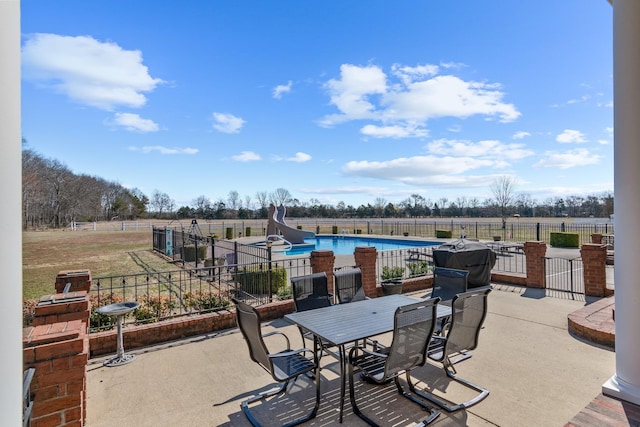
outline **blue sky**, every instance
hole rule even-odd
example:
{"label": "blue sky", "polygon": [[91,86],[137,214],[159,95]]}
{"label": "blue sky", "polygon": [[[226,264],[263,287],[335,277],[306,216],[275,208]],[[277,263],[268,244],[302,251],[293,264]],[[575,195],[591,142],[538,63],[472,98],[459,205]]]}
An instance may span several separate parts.
{"label": "blue sky", "polygon": [[167,193],[180,207],[203,195],[212,201],[226,200],[230,191],[237,191],[244,203],[255,204],[255,194],[285,188],[301,202],[373,204],[377,197],[396,204],[416,194],[433,201],[492,197],[490,186],[500,176],[511,176],[517,183],[515,189],[539,201],[570,195],[591,195],[613,190],[612,6],[605,0],[374,1],[137,1],[23,0],[21,4],[22,46],[22,128],[27,148],[66,164],[73,172],[94,175],[151,194],[156,190]]}

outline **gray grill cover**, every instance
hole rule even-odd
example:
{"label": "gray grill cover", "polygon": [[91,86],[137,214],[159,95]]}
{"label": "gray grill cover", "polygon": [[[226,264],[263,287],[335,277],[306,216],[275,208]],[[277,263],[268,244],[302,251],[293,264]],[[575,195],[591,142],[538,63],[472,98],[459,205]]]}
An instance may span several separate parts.
{"label": "gray grill cover", "polygon": [[490,285],[491,271],[496,262],[496,253],[486,245],[479,242],[463,239],[459,239],[450,243],[444,244],[433,250],[433,257],[435,266],[449,268],[465,270],[469,271],[468,282],[468,288]]}

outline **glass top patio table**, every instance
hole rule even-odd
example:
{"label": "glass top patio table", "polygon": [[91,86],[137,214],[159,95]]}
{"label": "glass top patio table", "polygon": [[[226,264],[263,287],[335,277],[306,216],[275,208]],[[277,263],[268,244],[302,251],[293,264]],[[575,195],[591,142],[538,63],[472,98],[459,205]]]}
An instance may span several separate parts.
{"label": "glass top patio table", "polygon": [[[346,359],[345,348],[346,344],[392,331],[394,326],[394,314],[397,308],[404,305],[415,303],[421,300],[402,295],[390,295],[346,304],[339,304],[311,310],[291,313],[284,316],[288,321],[312,333],[318,338],[339,347],[341,378],[340,421],[342,422],[343,409],[345,390]],[[447,317],[451,315],[451,308],[443,305],[437,305],[437,318]]]}

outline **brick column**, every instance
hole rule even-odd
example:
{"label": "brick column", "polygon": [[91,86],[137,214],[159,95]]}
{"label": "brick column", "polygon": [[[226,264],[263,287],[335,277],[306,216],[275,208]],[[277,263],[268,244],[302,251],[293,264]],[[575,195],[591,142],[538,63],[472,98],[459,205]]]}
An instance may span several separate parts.
{"label": "brick column", "polygon": [[66,426],[83,426],[86,420],[86,367],[88,362],[89,344],[86,324],[81,319],[26,328],[23,331],[23,352],[24,368],[36,368],[31,385],[31,391],[33,395],[33,408],[31,416],[32,426],[45,426],[49,427]]}
{"label": "brick column", "polygon": [[334,280],[333,275],[335,260],[334,252],[330,250],[313,250],[310,255],[310,262],[312,273],[316,273],[325,272],[327,278],[329,293],[334,293]]}
{"label": "brick column", "polygon": [[526,258],[526,271],[527,275],[526,280],[526,286],[536,288],[545,288],[545,265],[546,243],[541,241],[527,241],[524,245],[524,250]]}
{"label": "brick column", "polygon": [[91,273],[87,270],[82,270],[78,271],[61,271],[57,274],[55,285],[56,293],[63,293],[65,287],[67,283],[71,284],[69,291],[89,291],[91,284]]}
{"label": "brick column", "polygon": [[606,294],[606,263],[607,253],[606,246],[601,244],[583,244],[581,247],[581,255],[583,263],[583,268],[585,292],[585,296],[604,297]]}
{"label": "brick column", "polygon": [[36,326],[61,322],[66,322],[74,320],[79,320],[84,321],[87,327],[89,326],[90,308],[90,303],[87,291],[80,291],[78,292],[72,292],[65,294],[60,294],[48,295],[41,297],[34,310],[34,319],[32,325]]}
{"label": "brick column", "polygon": [[362,276],[363,289],[367,297],[377,297],[378,293],[376,275],[376,270],[377,252],[375,247],[363,247],[355,247],[354,257],[356,266],[360,268]]}
{"label": "brick column", "polygon": [[591,243],[596,244],[602,244],[603,236],[601,233],[594,233],[592,234],[591,235]]}

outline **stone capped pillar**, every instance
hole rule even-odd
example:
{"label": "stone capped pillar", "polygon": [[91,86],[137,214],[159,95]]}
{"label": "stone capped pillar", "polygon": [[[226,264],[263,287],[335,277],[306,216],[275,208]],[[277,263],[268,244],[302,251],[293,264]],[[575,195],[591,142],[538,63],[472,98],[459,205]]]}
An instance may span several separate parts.
{"label": "stone capped pillar", "polygon": [[57,274],[55,285],[56,293],[62,294],[67,283],[71,285],[69,291],[89,291],[91,286],[91,273],[87,270],[81,270],[79,271],[61,271]]}
{"label": "stone capped pillar", "polygon": [[581,256],[583,263],[583,269],[585,292],[585,296],[604,297],[606,294],[606,261],[607,253],[606,246],[599,244],[583,244],[581,247]]}
{"label": "stone capped pillar", "polygon": [[526,280],[526,286],[534,288],[545,288],[545,267],[546,243],[541,241],[527,241],[524,245],[524,250],[526,258],[526,271],[527,275]]}
{"label": "stone capped pillar", "polygon": [[354,257],[356,266],[360,268],[362,276],[363,289],[366,296],[372,298],[378,296],[376,273],[377,251],[375,247],[355,247]]}
{"label": "stone capped pillar", "polygon": [[33,395],[33,409],[31,415],[32,426],[83,426],[86,420],[86,369],[89,357],[89,343],[86,323],[78,319],[66,322],[61,322],[30,327],[23,330],[23,351],[24,369],[34,368],[35,372],[31,385],[31,391]]}
{"label": "stone capped pillar", "polygon": [[591,243],[596,244],[602,244],[603,236],[601,233],[594,233],[592,234],[591,235]]}
{"label": "stone capped pillar", "polygon": [[332,250],[313,250],[310,255],[310,261],[312,273],[319,273],[323,272],[327,275],[327,280],[329,293],[334,294],[334,279],[333,274],[335,262],[335,256]]}
{"label": "stone capped pillar", "polygon": [[86,291],[80,291],[61,294],[48,295],[41,297],[34,310],[34,319],[32,325],[36,326],[61,322],[67,322],[73,320],[80,320],[85,322],[88,329],[91,308],[88,295]]}

